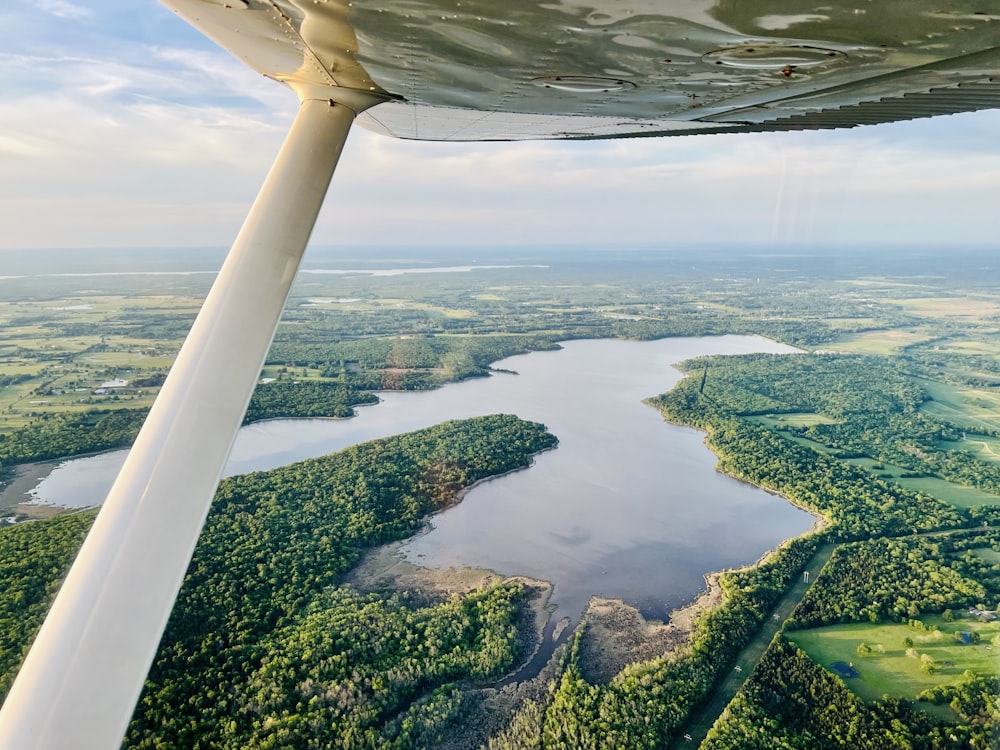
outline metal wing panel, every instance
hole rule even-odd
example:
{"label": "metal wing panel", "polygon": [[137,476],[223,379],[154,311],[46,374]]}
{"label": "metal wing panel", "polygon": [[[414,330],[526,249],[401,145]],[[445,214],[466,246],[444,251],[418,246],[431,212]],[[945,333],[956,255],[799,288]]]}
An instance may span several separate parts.
{"label": "metal wing panel", "polygon": [[491,141],[593,139],[636,136],[652,136],[728,132],[741,129],[739,125],[673,120],[642,120],[637,118],[586,116],[570,116],[480,111],[456,108],[423,106],[402,102],[391,102],[376,107],[360,115],[357,123],[368,129],[388,136],[407,139],[453,141]]}
{"label": "metal wing panel", "polygon": [[[860,105],[893,100],[893,106],[878,106],[878,121],[925,116],[927,92],[949,90],[1000,78],[1000,14],[988,14],[969,0],[862,3],[834,0],[805,13],[795,0],[513,0],[497,3],[491,0],[162,0],[257,71],[290,85],[302,98],[328,98],[348,104],[355,92],[372,92],[400,101],[383,103],[359,121],[369,128],[401,138],[461,141],[536,138],[595,138],[761,129],[770,122],[783,128],[812,127],[818,119],[840,128],[873,121],[873,108]],[[949,94],[941,112],[964,106],[962,97]],[[838,117],[817,117],[837,110]]]}

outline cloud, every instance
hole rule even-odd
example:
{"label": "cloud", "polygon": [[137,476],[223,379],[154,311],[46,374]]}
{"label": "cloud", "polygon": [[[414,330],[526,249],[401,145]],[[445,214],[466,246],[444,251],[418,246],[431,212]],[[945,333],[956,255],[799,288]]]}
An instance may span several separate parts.
{"label": "cloud", "polygon": [[[314,237],[318,243],[435,243],[679,241],[695,239],[801,241],[864,236],[993,238],[995,221],[987,200],[1000,188],[1000,157],[992,156],[1000,112],[981,113],[847,131],[704,136],[577,143],[553,142],[450,144],[396,141],[358,130],[350,137]],[[139,11],[130,0],[105,0],[96,4],[102,24],[80,23],[84,16],[47,24],[8,6],[0,14],[23,34],[0,57],[0,223],[8,246],[131,244],[229,244],[295,115],[295,98],[286,88],[260,77],[157,6]],[[77,7],[49,0],[47,14],[58,8]]]}
{"label": "cloud", "polygon": [[92,17],[94,13],[92,9],[64,0],[36,0],[38,8],[44,12],[56,17],[65,19],[78,20]]}

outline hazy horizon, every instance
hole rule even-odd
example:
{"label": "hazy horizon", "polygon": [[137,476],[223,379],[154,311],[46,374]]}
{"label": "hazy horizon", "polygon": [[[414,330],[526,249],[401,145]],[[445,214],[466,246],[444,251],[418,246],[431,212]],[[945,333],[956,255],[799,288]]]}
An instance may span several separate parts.
{"label": "hazy horizon", "polygon": [[[395,140],[354,128],[313,235],[314,243],[428,245],[624,243],[771,242],[789,245],[925,242],[989,244],[996,240],[995,196],[1000,193],[1000,157],[995,146],[1000,113],[988,111],[846,130],[629,139],[591,142],[439,143]],[[0,150],[5,166],[0,178],[0,245],[8,248],[160,246],[221,246],[231,244],[295,115],[297,100],[288,89],[251,71],[159,4],[118,0],[15,2],[0,10],[7,36],[0,69]]]}

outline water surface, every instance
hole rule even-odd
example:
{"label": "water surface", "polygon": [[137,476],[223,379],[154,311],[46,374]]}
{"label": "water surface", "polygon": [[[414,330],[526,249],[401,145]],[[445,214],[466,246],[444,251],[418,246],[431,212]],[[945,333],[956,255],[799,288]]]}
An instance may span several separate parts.
{"label": "water surface", "polygon": [[[460,504],[432,518],[432,530],[416,537],[402,548],[410,561],[433,567],[469,565],[553,581],[558,616],[578,617],[592,593],[622,598],[658,618],[704,589],[704,573],[751,562],[782,540],[805,532],[814,519],[778,497],[719,474],[700,432],[668,424],[641,399],[667,391],[681,376],[671,364],[706,353],[793,352],[791,348],[758,337],[724,336],[637,342],[609,340],[570,341],[561,350],[509,357],[495,366],[520,374],[500,373],[427,392],[381,392],[381,404],[362,408],[350,420],[275,420],[247,426],[238,435],[226,475],[271,468],[344,448],[355,443],[424,427],[445,420],[502,412],[545,423],[560,440],[558,449],[538,455],[532,468],[479,484]],[[79,508],[100,503],[126,454],[125,450],[63,463],[32,491],[37,501]]]}

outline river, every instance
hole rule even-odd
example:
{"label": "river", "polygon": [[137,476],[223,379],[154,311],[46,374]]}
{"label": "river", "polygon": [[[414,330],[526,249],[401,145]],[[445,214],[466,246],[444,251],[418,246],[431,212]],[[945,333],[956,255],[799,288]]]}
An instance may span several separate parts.
{"label": "river", "polygon": [[[667,423],[641,399],[667,391],[681,376],[671,365],[697,355],[795,351],[789,347],[758,337],[720,336],[639,342],[587,340],[565,342],[561,350],[510,357],[494,366],[519,374],[499,373],[425,392],[380,392],[381,403],[363,408],[350,420],[273,420],[244,427],[236,440],[226,475],[266,469],[335,451],[355,443],[424,427],[445,420],[502,412],[545,423],[560,440],[558,449],[538,455],[532,468],[479,484],[461,503],[432,518],[433,529],[412,539],[402,550],[410,561],[429,567],[472,566],[552,581],[557,615],[576,620],[592,593],[621,599],[638,606],[645,615],[659,618],[702,591],[706,572],[750,563],[782,540],[805,532],[815,519],[780,498],[715,472],[716,457],[703,445],[704,434]],[[127,452],[115,452],[62,462],[30,492],[37,502],[72,507],[99,505]]]}

